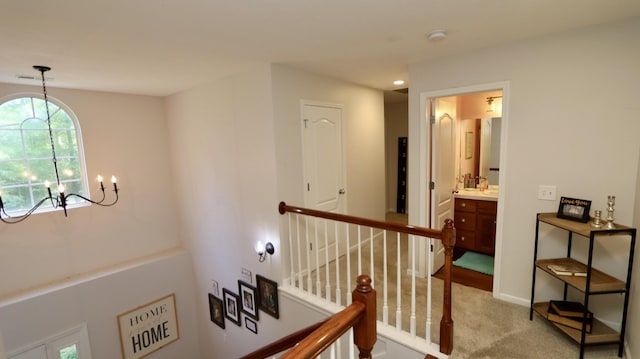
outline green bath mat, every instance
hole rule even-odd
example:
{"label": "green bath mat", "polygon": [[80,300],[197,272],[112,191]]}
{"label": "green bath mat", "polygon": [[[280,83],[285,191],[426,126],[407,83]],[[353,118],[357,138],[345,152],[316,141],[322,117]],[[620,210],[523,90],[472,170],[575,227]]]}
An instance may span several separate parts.
{"label": "green bath mat", "polygon": [[493,275],[494,271],[494,257],[486,255],[473,252],[465,252],[459,259],[453,262],[454,265],[459,267],[468,269],[489,275]]}

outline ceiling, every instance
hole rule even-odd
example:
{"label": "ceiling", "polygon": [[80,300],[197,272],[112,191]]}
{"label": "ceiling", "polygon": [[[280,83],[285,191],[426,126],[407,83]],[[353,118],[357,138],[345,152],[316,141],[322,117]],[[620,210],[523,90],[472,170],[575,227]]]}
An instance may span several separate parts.
{"label": "ceiling", "polygon": [[[31,65],[47,65],[54,69],[47,74],[48,86],[138,94],[164,96],[265,63],[278,63],[383,90],[395,89],[392,80],[407,79],[409,64],[578,28],[640,16],[640,0],[315,0],[120,0],[98,1],[74,0],[3,0],[0,8],[0,82],[38,85],[39,81],[19,79],[17,75],[40,76]],[[446,30],[448,38],[435,42],[427,40],[427,33],[438,29]]]}

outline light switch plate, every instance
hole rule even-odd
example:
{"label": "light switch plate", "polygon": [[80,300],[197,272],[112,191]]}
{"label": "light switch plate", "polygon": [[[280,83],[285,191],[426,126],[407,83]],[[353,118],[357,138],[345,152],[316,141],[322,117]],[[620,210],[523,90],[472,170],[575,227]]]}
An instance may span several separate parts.
{"label": "light switch plate", "polygon": [[539,185],[538,192],[538,199],[543,200],[555,201],[556,199],[556,186],[552,185]]}
{"label": "light switch plate", "polygon": [[252,273],[249,269],[243,268],[241,268],[241,278],[246,282],[251,284],[253,283],[252,278]]}

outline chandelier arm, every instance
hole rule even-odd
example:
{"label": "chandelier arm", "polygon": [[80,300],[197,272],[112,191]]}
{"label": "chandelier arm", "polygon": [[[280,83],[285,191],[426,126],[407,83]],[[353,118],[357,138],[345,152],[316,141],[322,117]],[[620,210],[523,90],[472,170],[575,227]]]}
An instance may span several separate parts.
{"label": "chandelier arm", "polygon": [[37,204],[24,214],[22,215],[13,217],[7,214],[3,207],[0,212],[4,213],[7,218],[2,218],[1,214],[0,216],[0,220],[5,223],[10,224],[14,224],[19,223],[25,220],[26,219],[36,210],[48,200],[52,197],[46,197],[42,199],[37,203]]}
{"label": "chandelier arm", "polygon": [[70,194],[65,195],[65,199],[67,199],[72,196],[80,198],[84,200],[93,204],[105,207],[113,206],[117,203],[119,198],[117,193],[116,192],[116,197],[114,201],[111,203],[106,203],[108,204],[103,203],[104,199],[104,198],[100,201],[94,201],[88,198],[78,194],[72,193],[68,193]]}

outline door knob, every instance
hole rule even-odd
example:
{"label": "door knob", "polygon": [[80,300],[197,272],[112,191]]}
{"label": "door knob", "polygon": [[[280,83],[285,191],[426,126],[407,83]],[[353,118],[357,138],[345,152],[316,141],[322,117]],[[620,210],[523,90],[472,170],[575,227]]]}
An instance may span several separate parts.
{"label": "door knob", "polygon": [[346,190],[345,192],[345,189],[340,189],[338,193],[341,195],[345,194]]}

